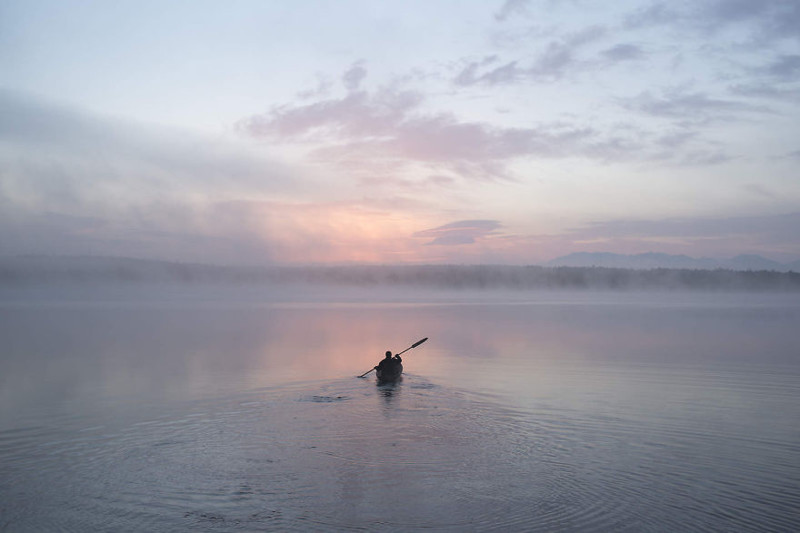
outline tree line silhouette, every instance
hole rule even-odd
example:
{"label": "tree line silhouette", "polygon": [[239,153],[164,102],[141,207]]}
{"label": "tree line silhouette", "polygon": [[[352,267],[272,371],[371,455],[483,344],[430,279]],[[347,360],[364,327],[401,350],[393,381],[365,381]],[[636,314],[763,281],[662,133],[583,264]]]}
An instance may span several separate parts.
{"label": "tree line silhouette", "polygon": [[148,282],[203,283],[337,285],[366,287],[393,286],[452,289],[498,289],[521,290],[549,289],[624,290],[662,289],[707,290],[755,290],[788,291],[800,290],[800,273],[795,272],[685,269],[660,268],[636,269],[597,267],[557,267],[489,265],[356,265],[334,266],[266,266],[260,267],[224,266],[117,258],[75,257],[65,258],[16,257],[0,260],[0,284],[6,285],[51,282],[112,282],[125,283]]}

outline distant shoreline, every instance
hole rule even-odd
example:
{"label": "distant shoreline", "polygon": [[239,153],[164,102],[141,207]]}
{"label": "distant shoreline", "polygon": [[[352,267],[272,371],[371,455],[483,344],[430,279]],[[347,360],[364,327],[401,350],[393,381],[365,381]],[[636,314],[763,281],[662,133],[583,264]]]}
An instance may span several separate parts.
{"label": "distant shoreline", "polygon": [[548,290],[731,290],[754,291],[800,291],[800,273],[756,270],[659,268],[643,269],[600,267],[471,265],[361,265],[339,266],[266,266],[262,267],[222,266],[124,258],[20,256],[0,259],[0,286],[23,286],[59,283],[91,284],[96,283],[148,283],[267,285],[287,285],[365,287],[409,287],[449,289]]}

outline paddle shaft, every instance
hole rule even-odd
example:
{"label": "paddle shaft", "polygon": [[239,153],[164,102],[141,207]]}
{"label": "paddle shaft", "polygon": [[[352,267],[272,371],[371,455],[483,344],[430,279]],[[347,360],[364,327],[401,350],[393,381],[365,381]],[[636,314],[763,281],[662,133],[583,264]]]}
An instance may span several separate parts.
{"label": "paddle shaft", "polygon": [[[411,349],[417,347],[429,339],[426,337],[415,343],[408,348],[394,355],[398,356],[410,350]],[[374,367],[363,374],[357,377],[361,378],[365,377],[368,374],[374,370],[376,369]]]}

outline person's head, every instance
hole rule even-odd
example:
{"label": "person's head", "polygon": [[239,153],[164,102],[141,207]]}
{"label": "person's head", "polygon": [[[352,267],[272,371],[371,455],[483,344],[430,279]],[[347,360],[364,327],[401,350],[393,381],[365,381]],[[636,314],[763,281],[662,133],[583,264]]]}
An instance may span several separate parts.
{"label": "person's head", "polygon": [[385,355],[385,359],[386,357],[387,359],[392,357],[392,355],[391,351],[386,351]]}

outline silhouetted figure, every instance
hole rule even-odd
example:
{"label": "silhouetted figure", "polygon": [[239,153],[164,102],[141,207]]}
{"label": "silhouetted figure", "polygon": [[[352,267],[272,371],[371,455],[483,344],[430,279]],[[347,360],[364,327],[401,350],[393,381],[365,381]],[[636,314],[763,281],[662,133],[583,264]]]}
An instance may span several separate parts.
{"label": "silhouetted figure", "polygon": [[381,372],[392,373],[396,365],[402,363],[402,358],[398,355],[392,356],[391,351],[386,351],[384,359],[380,361],[378,365],[374,367],[376,370],[380,370]]}

